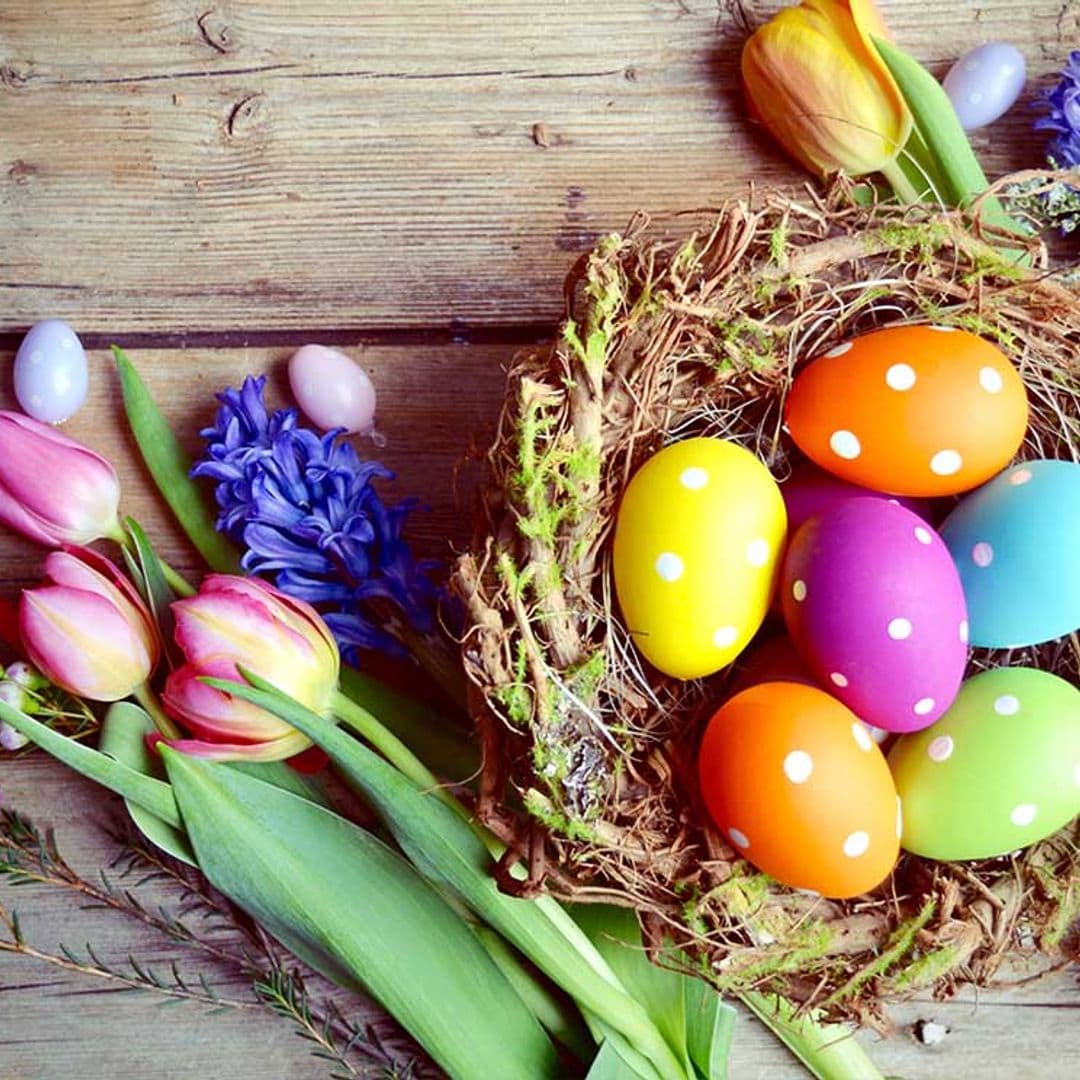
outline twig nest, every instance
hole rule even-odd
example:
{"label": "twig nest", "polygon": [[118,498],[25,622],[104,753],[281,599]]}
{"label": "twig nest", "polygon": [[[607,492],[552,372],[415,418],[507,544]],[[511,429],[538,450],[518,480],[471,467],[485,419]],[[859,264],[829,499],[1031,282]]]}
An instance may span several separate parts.
{"label": "twig nest", "polygon": [[[480,532],[472,552],[459,560],[454,581],[470,617],[462,648],[476,714],[487,748],[478,811],[530,870],[519,891],[543,889],[567,898],[613,897],[636,908],[648,934],[675,936],[722,990],[775,990],[807,1005],[881,1024],[886,999],[926,985],[945,995],[961,982],[988,983],[1000,968],[1042,971],[1076,958],[1080,901],[1080,831],[1075,821],[1024,850],[978,861],[949,862],[904,853],[887,881],[868,894],[832,901],[782,886],[749,863],[752,826],[732,820],[717,830],[703,804],[696,765],[704,725],[733,691],[749,684],[737,664],[712,673],[659,670],[632,642],[619,576],[615,523],[632,477],[663,446],[715,435],[750,451],[780,483],[806,464],[785,426],[784,401],[807,362],[870,332],[910,325],[954,327],[980,338],[998,360],[975,363],[970,390],[1000,404],[1013,365],[1026,387],[1030,416],[1017,460],[1080,458],[1080,290],[1050,270],[1042,244],[1008,235],[1008,246],[1025,248],[1025,268],[999,254],[977,214],[858,204],[840,185],[826,199],[774,195],[654,222],[638,216],[623,235],[608,236],[574,268],[566,285],[571,314],[556,345],[522,353],[510,374]],[[1074,635],[1006,653],[973,648],[968,673],[1007,664],[1052,673],[1077,686],[1080,648]],[[775,657],[751,662],[799,685],[822,676],[767,642]],[[889,395],[911,395],[921,374],[910,361],[881,386]],[[932,533],[917,505],[903,514],[920,555]],[[842,734],[852,755],[880,754],[850,723]],[[967,623],[959,609],[949,633],[966,646]],[[807,761],[793,757],[790,766],[808,793]],[[854,824],[838,850],[863,850]],[[925,752],[945,754],[930,737]]]}

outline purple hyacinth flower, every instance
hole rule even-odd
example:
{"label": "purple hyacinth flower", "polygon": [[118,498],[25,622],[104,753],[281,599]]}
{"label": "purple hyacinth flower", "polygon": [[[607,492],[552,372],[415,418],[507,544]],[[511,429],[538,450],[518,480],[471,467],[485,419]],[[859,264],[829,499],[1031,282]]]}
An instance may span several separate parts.
{"label": "purple hyacinth flower", "polygon": [[1080,50],[1071,52],[1058,84],[1053,89],[1043,92],[1035,102],[1035,106],[1048,114],[1034,121],[1035,130],[1051,132],[1053,136],[1047,146],[1048,156],[1057,167],[1075,167],[1080,165]]}
{"label": "purple hyacinth flower", "polygon": [[437,592],[429,576],[436,564],[416,561],[402,532],[414,502],[410,499],[388,508],[372,485],[373,480],[392,479],[393,473],[377,462],[363,461],[337,429],[321,436],[299,424],[296,409],[282,409],[268,415],[263,399],[266,377],[247,377],[241,389],[229,389],[218,395],[220,404],[214,425],[200,433],[207,442],[206,453],[191,475],[213,478],[219,514],[216,527],[245,548],[242,564],[247,573],[269,575],[281,590],[313,604],[326,618],[347,660],[355,661],[359,650],[373,648],[400,654],[400,644],[371,617],[366,604],[375,597],[392,603],[412,626],[423,633],[433,629]]}

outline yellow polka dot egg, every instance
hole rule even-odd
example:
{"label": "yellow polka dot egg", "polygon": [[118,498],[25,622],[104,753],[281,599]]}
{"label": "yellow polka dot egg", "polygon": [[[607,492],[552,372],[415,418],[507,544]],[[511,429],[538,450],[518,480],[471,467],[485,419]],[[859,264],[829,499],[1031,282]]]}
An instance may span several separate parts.
{"label": "yellow polka dot egg", "polygon": [[769,609],[786,536],[786,512],[779,488],[764,465],[751,452],[729,441],[702,436],[671,444],[648,459],[627,485],[617,517],[613,549],[613,567],[616,592],[628,631],[643,656],[661,672],[683,680],[707,676],[730,664],[755,635]]}
{"label": "yellow polka dot egg", "polygon": [[800,449],[818,465],[849,482],[896,495],[933,497],[955,494],[978,486],[1007,465],[1023,441],[1029,413],[1026,391],[1016,368],[996,345],[966,331],[948,327],[915,325],[884,328],[839,344],[808,365],[793,382],[786,409],[788,429]]}

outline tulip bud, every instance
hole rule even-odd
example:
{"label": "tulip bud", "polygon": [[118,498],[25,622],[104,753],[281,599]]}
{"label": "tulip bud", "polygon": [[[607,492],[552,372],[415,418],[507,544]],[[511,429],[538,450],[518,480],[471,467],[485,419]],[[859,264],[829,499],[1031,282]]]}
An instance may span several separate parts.
{"label": "tulip bud", "polygon": [[272,681],[278,688],[316,712],[329,713],[339,674],[339,654],[331,632],[311,605],[287,596],[259,579],[210,574],[196,596],[175,602],[176,640],[187,662],[168,677],[163,697],[166,712],[198,737],[171,744],[187,753],[218,759],[278,760],[290,757],[311,746],[309,740],[271,713],[206,685],[200,680],[208,676],[242,682],[241,667]]}
{"label": "tulip bud", "polygon": [[70,548],[50,554],[44,563],[48,584],[23,591],[20,603],[20,629],[29,658],[49,680],[76,696],[98,701],[114,701],[126,697],[146,682],[159,659],[160,645],[152,616],[133,586],[110,561],[88,549]]}
{"label": "tulip bud", "polygon": [[115,471],[104,458],[52,428],[29,417],[9,411],[0,411],[0,522],[35,541],[53,547],[68,544],[84,544],[103,537],[116,537],[121,531],[118,523],[119,485]]}
{"label": "tulip bud", "polygon": [[784,9],[751,36],[742,52],[742,77],[753,112],[790,154],[811,171],[820,174],[841,171],[853,176],[889,169],[907,142],[913,121],[904,98],[874,46],[872,38],[887,39],[887,31],[871,0],[804,0],[799,6]]}

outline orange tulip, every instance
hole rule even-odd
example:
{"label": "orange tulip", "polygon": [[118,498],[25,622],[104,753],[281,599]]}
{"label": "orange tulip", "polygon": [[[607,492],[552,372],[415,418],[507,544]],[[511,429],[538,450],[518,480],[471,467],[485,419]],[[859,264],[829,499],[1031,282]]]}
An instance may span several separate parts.
{"label": "orange tulip", "polygon": [[871,0],[805,0],[797,7],[785,9],[749,37],[742,54],[742,75],[753,113],[790,154],[811,171],[822,175],[841,170],[853,176],[874,172],[896,173],[895,160],[907,141],[912,125],[912,117],[897,85],[873,45],[872,38],[887,39],[887,30]]}

